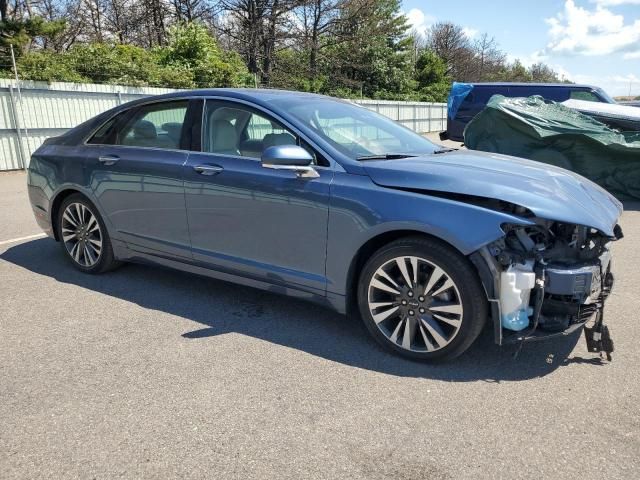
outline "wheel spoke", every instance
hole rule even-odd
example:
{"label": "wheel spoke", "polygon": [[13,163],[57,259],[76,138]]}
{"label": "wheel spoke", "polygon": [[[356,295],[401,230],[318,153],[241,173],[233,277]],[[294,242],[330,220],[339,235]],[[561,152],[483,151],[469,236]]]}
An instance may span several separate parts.
{"label": "wheel spoke", "polygon": [[81,209],[81,205],[77,203],[75,204],[74,204],[76,215],[79,221],[79,224],[83,225],[84,224],[84,220],[83,215]]}
{"label": "wheel spoke", "polygon": [[73,226],[77,228],[79,226],[78,221],[73,218],[72,217],[71,211],[68,209],[64,212],[63,217],[63,218]]}
{"label": "wheel spoke", "polygon": [[86,243],[83,250],[84,252],[85,265],[91,265],[96,261],[90,252],[90,250],[87,245]]}
{"label": "wheel spoke", "polygon": [[399,306],[396,306],[392,308],[380,313],[376,314],[373,315],[373,318],[376,323],[377,324],[383,321],[391,316],[391,315],[399,310]]}
{"label": "wheel spoke", "polygon": [[437,343],[439,348],[445,346],[448,342],[439,326],[429,317],[422,317],[421,321],[424,326],[428,331]]}
{"label": "wheel spoke", "polygon": [[399,321],[395,329],[390,337],[390,339],[393,343],[397,343],[399,334],[402,327],[406,321],[406,318],[404,318],[400,321]]}
{"label": "wheel spoke", "polygon": [[431,294],[431,295],[435,297],[435,296],[439,295],[444,292],[450,288],[454,285],[452,281],[448,278],[447,278],[444,284]]}
{"label": "wheel spoke", "polygon": [[88,232],[92,232],[98,229],[98,226],[96,218],[92,215],[91,215],[89,220],[87,224],[87,228]]}
{"label": "wheel spoke", "polygon": [[387,285],[376,279],[372,279],[371,286],[378,289],[394,294],[399,295],[401,291],[394,289],[394,288]]}
{"label": "wheel spoke", "polygon": [[439,313],[441,312],[445,313],[449,313],[461,315],[462,313],[462,306],[459,304],[450,304],[446,305],[431,305],[428,309],[434,313]]}
{"label": "wheel spoke", "polygon": [[88,240],[90,246],[95,249],[101,249],[102,245],[102,243],[101,241],[90,238]]}
{"label": "wheel spoke", "polygon": [[418,326],[422,337],[426,347],[427,351],[434,351],[436,348],[431,342],[428,338],[424,328],[421,322]]}
{"label": "wheel spoke", "polygon": [[413,341],[415,335],[416,325],[417,323],[415,317],[408,317],[405,322],[404,332],[402,344],[403,348],[407,349],[411,349],[411,345]]}
{"label": "wheel spoke", "polygon": [[72,255],[76,262],[80,263],[80,242],[77,242],[72,249],[70,253]]}
{"label": "wheel spoke", "polygon": [[416,257],[410,257],[410,261],[412,266],[413,274],[413,284],[417,286],[418,280],[418,258]]}
{"label": "wheel spoke", "polygon": [[406,258],[396,258],[396,263],[407,285],[410,289],[413,285],[412,284],[411,278],[407,269],[406,260]]}
{"label": "wheel spoke", "polygon": [[442,316],[437,314],[433,312],[431,312],[432,316],[432,318],[438,321],[445,323],[454,327],[459,327],[461,323],[461,319],[453,319]]}
{"label": "wheel spoke", "polygon": [[429,294],[429,293],[437,282],[441,279],[444,274],[444,273],[439,267],[435,266],[430,276],[427,284],[425,288],[424,293],[425,296]]}
{"label": "wheel spoke", "polygon": [[399,290],[401,288],[396,281],[392,278],[391,278],[382,268],[377,271],[375,275],[383,277],[385,279]]}

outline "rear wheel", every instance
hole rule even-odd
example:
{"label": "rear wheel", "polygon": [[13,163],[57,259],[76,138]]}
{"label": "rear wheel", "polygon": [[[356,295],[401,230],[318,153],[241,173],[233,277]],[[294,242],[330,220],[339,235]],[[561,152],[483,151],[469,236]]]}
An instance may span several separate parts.
{"label": "rear wheel", "polygon": [[359,310],[366,326],[375,339],[387,349],[413,359],[428,361],[454,358],[464,352],[478,336],[486,320],[488,307],[486,297],[475,271],[466,259],[450,247],[438,241],[425,238],[413,237],[394,242],[376,252],[365,265],[360,278],[358,293]]}
{"label": "rear wheel", "polygon": [[103,221],[94,206],[82,194],[73,194],[66,198],[61,204],[58,216],[58,232],[64,251],[71,260],[74,266],[85,273],[100,273],[114,268],[118,263],[114,258],[111,243]]}

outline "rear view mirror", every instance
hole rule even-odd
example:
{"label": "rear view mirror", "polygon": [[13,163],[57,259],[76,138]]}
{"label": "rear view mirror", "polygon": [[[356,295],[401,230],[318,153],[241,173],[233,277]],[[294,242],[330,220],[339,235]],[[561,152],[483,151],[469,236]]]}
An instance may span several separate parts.
{"label": "rear view mirror", "polygon": [[272,169],[289,170],[294,171],[299,177],[310,178],[316,178],[320,176],[315,169],[311,166],[313,162],[313,157],[302,147],[295,145],[280,145],[266,148],[262,153],[261,162],[263,167]]}

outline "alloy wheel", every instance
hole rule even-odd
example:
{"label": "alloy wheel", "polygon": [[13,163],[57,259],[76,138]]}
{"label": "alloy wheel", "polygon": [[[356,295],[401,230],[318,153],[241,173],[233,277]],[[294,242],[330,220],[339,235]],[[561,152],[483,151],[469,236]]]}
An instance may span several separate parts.
{"label": "alloy wheel", "polygon": [[102,234],[99,223],[96,217],[86,206],[81,203],[72,203],[67,206],[62,215],[61,230],[62,238],[67,251],[76,263],[83,267],[90,268],[97,264],[102,253],[103,243]]}
{"label": "alloy wheel", "polygon": [[463,307],[458,288],[449,275],[437,265],[425,259],[414,256],[401,256],[387,261],[374,272],[368,287],[368,306],[373,319],[378,328],[390,342],[406,350],[414,352],[433,352],[449,345],[459,332],[463,317]]}

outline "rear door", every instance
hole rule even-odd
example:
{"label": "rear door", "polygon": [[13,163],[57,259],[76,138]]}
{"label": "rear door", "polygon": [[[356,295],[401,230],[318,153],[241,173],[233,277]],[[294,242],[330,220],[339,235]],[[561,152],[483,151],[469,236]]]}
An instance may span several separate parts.
{"label": "rear door", "polygon": [[130,248],[152,254],[168,254],[187,258],[191,257],[184,196],[183,167],[188,157],[188,147],[182,144],[183,130],[189,109],[198,106],[196,101],[178,100],[151,102],[125,112],[110,126],[106,125],[88,141],[89,156],[87,162],[88,169],[91,173],[91,187],[98,203],[112,227],[112,237],[126,242]]}

